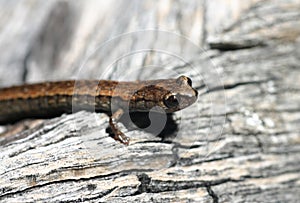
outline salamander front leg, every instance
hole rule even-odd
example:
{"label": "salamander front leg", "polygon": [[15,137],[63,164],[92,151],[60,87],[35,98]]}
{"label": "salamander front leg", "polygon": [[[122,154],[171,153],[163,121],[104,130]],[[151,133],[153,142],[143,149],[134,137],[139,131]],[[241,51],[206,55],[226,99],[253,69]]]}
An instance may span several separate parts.
{"label": "salamander front leg", "polygon": [[128,145],[130,140],[125,134],[120,131],[117,125],[117,123],[121,116],[123,115],[124,111],[122,109],[118,109],[117,111],[113,113],[109,120],[109,124],[114,135],[113,138],[118,141],[126,145]]}

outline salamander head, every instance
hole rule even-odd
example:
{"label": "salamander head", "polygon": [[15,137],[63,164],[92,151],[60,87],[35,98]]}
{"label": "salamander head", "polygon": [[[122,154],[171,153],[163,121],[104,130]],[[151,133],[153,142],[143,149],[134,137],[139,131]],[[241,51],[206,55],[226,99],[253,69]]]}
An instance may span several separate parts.
{"label": "salamander head", "polygon": [[192,83],[191,79],[185,76],[181,76],[175,79],[168,79],[147,81],[142,84],[143,85],[140,89],[136,91],[132,98],[130,107],[136,111],[148,111],[157,106],[163,109],[167,113],[171,113],[185,108],[193,104],[197,100],[198,92],[192,87]]}
{"label": "salamander head", "polygon": [[185,76],[179,76],[174,82],[173,87],[169,93],[165,94],[162,101],[163,101],[163,105],[166,112],[169,113],[177,111],[185,108],[191,105],[197,100],[198,92],[193,88],[192,87],[192,83],[191,79]]}

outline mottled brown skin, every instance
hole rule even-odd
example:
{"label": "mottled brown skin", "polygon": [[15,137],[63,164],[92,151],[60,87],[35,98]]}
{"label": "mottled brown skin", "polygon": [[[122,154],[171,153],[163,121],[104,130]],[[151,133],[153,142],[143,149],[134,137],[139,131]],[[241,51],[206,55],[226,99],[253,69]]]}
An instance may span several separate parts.
{"label": "mottled brown skin", "polygon": [[[102,80],[88,80],[70,81],[48,82],[33,84],[29,84],[0,89],[0,124],[7,124],[25,118],[47,118],[57,116],[63,113],[70,113],[82,110],[111,113],[112,112],[119,112],[115,117],[113,113],[109,123],[112,128],[116,130],[115,134],[122,133],[116,128],[116,123],[122,112],[147,112],[157,106],[165,110],[166,113],[171,113],[187,107],[194,103],[197,98],[197,91],[192,88],[190,79],[184,76],[174,79],[168,79],[130,82],[122,82]],[[127,145],[129,140],[119,140]],[[127,138],[123,135],[123,139]]]}

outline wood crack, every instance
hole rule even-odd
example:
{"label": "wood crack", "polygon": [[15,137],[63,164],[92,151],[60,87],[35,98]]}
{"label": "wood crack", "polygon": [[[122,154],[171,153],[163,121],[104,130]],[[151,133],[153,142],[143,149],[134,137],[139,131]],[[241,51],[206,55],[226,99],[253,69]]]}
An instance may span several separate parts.
{"label": "wood crack", "polygon": [[219,202],[219,198],[218,197],[212,189],[210,185],[207,185],[206,187],[208,194],[212,197],[213,201],[213,203],[218,203]]}
{"label": "wood crack", "polygon": [[151,178],[147,175],[148,174],[143,173],[137,176],[139,180],[141,183],[139,187],[137,192],[133,195],[138,195],[144,193],[159,193],[169,191],[177,191],[187,189],[203,187],[206,188],[212,186],[223,184],[227,182],[236,182],[240,180],[234,180],[229,178],[225,179],[221,179],[212,181],[167,181],[155,180]]}
{"label": "wood crack", "polygon": [[274,78],[270,79],[262,80],[252,81],[238,82],[230,84],[226,84],[222,86],[217,86],[209,89],[205,92],[201,94],[206,94],[211,92],[220,91],[224,90],[231,89],[241,86],[250,85],[255,85],[264,83],[268,82],[272,80],[274,80]]}

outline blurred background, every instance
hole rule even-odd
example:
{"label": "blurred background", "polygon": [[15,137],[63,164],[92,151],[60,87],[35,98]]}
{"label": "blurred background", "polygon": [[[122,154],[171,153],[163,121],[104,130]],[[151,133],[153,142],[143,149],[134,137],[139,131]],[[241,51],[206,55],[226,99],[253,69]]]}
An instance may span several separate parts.
{"label": "blurred background", "polygon": [[[236,23],[244,24],[246,20],[253,21],[248,23],[251,29],[256,29],[259,22],[259,17],[252,19],[244,19],[250,17],[251,9],[260,2],[264,5],[264,1],[254,0],[215,0],[209,1],[205,0],[179,1],[168,0],[164,1],[126,1],[116,1],[112,0],[106,1],[89,0],[83,1],[72,1],[52,0],[48,1],[32,0],[15,0],[9,1],[1,0],[0,7],[0,85],[5,86],[27,82],[67,79],[78,77],[79,66],[84,62],[91,52],[95,51],[101,44],[114,37],[130,32],[148,29],[157,29],[176,33],[187,38],[201,48],[210,48],[210,43],[217,42],[215,38]],[[108,56],[116,53],[120,47],[117,42],[115,46],[105,52],[98,60],[93,62],[93,67],[80,73],[80,77],[91,78],[95,77],[95,72],[103,70],[103,62]],[[131,45],[148,42],[144,39],[132,39]],[[174,46],[175,42],[165,43],[165,46]],[[237,32],[248,32],[246,27]],[[234,40],[241,40],[231,38],[230,44],[235,44]]]}

